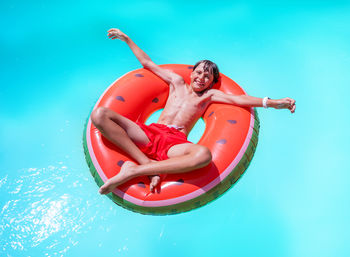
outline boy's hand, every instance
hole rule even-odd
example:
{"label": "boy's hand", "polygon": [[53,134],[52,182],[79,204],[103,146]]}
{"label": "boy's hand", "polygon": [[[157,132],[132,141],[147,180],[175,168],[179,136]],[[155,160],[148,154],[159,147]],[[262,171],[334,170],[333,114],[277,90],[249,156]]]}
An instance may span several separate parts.
{"label": "boy's hand", "polygon": [[296,108],[295,101],[296,100],[287,97],[282,99],[272,100],[273,102],[271,106],[272,107],[276,109],[288,109],[292,112],[290,113],[294,113]]}
{"label": "boy's hand", "polygon": [[126,41],[128,38],[128,36],[122,32],[122,31],[118,29],[113,28],[108,30],[108,37],[112,39],[112,40],[117,39],[121,39],[119,40]]}

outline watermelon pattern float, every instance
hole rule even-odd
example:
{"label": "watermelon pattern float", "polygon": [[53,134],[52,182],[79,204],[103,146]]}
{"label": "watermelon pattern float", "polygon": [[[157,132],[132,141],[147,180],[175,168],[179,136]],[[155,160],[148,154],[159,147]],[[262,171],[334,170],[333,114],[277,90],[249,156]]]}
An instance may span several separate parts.
{"label": "watermelon pattern float", "polygon": [[[176,174],[168,174],[162,178],[160,193],[151,193],[149,187],[150,179],[146,176],[135,178],[121,185],[108,195],[117,204],[127,209],[144,214],[163,215],[184,212],[204,205],[220,196],[234,184],[246,170],[254,154],[258,142],[259,122],[256,110],[252,108],[245,108],[224,104],[211,104],[207,109],[202,117],[205,123],[205,131],[198,143],[208,147],[212,154],[212,162],[206,167],[186,173]],[[168,94],[168,85],[153,73],[145,69],[139,69],[126,74],[114,82],[102,95],[93,108],[107,107],[134,121],[145,122],[151,114],[164,107]],[[103,185],[105,181],[118,173],[124,162],[131,159],[103,136],[98,129],[94,127],[89,116],[85,126],[83,138],[83,143],[85,155],[91,173],[99,187]],[[234,81],[220,73],[220,80],[214,87],[226,93],[241,95],[246,93]],[[189,85],[193,66],[178,64],[160,65],[181,75]]]}

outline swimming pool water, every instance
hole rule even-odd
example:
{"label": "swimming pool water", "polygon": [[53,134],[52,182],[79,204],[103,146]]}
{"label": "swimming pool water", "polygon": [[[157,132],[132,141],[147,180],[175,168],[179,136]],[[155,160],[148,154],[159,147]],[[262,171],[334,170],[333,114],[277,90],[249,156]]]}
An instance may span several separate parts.
{"label": "swimming pool water", "polygon": [[[345,1],[219,1],[127,1],[77,2],[18,1],[0,3],[2,31],[0,35],[1,70],[0,83],[0,162],[0,256],[169,256],[266,256],[270,257],[331,256],[349,256],[350,225],[348,144],[347,128],[350,124],[348,107],[350,54],[349,3]],[[240,180],[230,190],[217,200],[201,208],[182,214],[162,217],[141,215],[118,207],[107,197],[101,196],[85,162],[82,146],[82,134],[85,122],[94,103],[109,84],[128,71],[141,67],[126,45],[121,42],[108,40],[106,31],[112,27],[119,27],[131,36],[150,56],[156,63],[178,63],[193,64],[201,59],[210,59],[218,64],[221,72],[232,78],[251,95],[276,98],[288,96],[297,99],[297,110],[293,116],[286,111],[258,109],[261,126],[259,143],[251,165]]]}

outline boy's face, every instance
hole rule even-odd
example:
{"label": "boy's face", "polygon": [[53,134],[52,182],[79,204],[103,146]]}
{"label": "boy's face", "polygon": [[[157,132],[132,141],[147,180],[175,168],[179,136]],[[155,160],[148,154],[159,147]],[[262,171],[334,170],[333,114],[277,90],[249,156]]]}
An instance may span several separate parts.
{"label": "boy's face", "polygon": [[204,68],[204,63],[200,63],[196,68],[191,74],[191,83],[192,89],[196,92],[200,92],[205,90],[209,88],[213,82],[213,76],[209,71],[205,71]]}

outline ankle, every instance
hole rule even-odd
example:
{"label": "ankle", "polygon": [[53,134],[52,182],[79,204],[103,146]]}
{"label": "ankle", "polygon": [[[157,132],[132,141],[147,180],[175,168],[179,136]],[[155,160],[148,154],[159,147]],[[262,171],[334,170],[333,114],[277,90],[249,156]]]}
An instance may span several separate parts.
{"label": "ankle", "polygon": [[139,176],[139,165],[134,165],[136,166],[129,167],[128,172],[130,177],[133,178]]}

